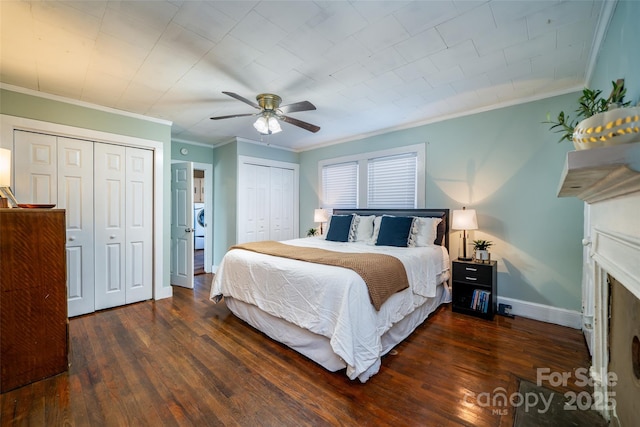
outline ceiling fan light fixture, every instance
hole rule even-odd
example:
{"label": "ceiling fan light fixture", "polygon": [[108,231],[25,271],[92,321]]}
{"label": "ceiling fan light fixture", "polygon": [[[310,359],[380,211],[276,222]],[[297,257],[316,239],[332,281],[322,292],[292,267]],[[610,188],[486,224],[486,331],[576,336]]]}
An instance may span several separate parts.
{"label": "ceiling fan light fixture", "polygon": [[281,127],[278,120],[274,117],[270,117],[268,120],[268,124],[270,132],[271,133],[277,133],[282,131]]}
{"label": "ceiling fan light fixture", "polygon": [[253,125],[258,132],[262,134],[274,134],[282,131],[282,130],[278,121],[275,117],[271,116],[271,117],[260,116]]}

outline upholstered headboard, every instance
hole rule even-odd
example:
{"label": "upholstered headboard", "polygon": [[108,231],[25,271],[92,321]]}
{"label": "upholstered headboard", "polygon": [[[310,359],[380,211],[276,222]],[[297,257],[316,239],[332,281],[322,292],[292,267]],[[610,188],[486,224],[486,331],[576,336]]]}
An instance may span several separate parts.
{"label": "upholstered headboard", "polygon": [[356,214],[363,216],[374,215],[378,216],[383,215],[406,216],[431,217],[442,218],[442,222],[438,225],[436,242],[440,242],[444,241],[444,245],[449,251],[449,209],[366,209],[334,209],[333,214],[340,215]]}

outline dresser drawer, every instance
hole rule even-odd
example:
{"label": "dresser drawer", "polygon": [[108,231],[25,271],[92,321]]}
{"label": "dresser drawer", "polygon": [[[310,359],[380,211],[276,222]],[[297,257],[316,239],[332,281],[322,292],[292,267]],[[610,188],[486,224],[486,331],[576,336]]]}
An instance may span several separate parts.
{"label": "dresser drawer", "polygon": [[491,265],[461,263],[455,262],[453,265],[453,280],[471,283],[488,284],[492,284],[492,269]]}

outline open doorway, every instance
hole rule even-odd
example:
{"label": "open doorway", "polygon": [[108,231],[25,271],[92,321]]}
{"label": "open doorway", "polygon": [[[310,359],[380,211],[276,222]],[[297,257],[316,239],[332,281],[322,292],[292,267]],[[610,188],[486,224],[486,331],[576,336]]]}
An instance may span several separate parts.
{"label": "open doorway", "polygon": [[212,215],[213,209],[212,197],[213,193],[212,188],[213,185],[212,180],[213,174],[212,165],[208,164],[193,163],[194,210],[194,275],[208,273],[212,271],[213,249],[212,243],[213,239]]}
{"label": "open doorway", "polygon": [[205,274],[204,262],[206,221],[205,198],[205,189],[206,183],[204,170],[194,168],[193,173],[194,201],[194,264],[194,275]]}

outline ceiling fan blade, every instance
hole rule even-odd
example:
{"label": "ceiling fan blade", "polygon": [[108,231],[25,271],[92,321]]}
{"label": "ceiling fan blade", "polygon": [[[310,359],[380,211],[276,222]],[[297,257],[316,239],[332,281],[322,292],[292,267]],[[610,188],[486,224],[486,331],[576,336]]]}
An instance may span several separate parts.
{"label": "ceiling fan blade", "polygon": [[316,108],[313,104],[308,101],[303,101],[299,102],[278,107],[283,114],[295,112],[302,111],[316,110]]}
{"label": "ceiling fan blade", "polygon": [[297,126],[314,133],[318,132],[320,129],[320,127],[300,120],[287,116],[280,115],[278,118],[290,124]]}
{"label": "ceiling fan blade", "polygon": [[209,118],[213,120],[218,120],[232,118],[241,117],[252,116],[257,115],[254,113],[247,113],[243,114],[238,114],[222,116],[213,117]]}
{"label": "ceiling fan blade", "polygon": [[223,91],[222,93],[245,103],[257,109],[260,109],[259,105],[256,103],[241,96],[237,94],[236,93]]}

